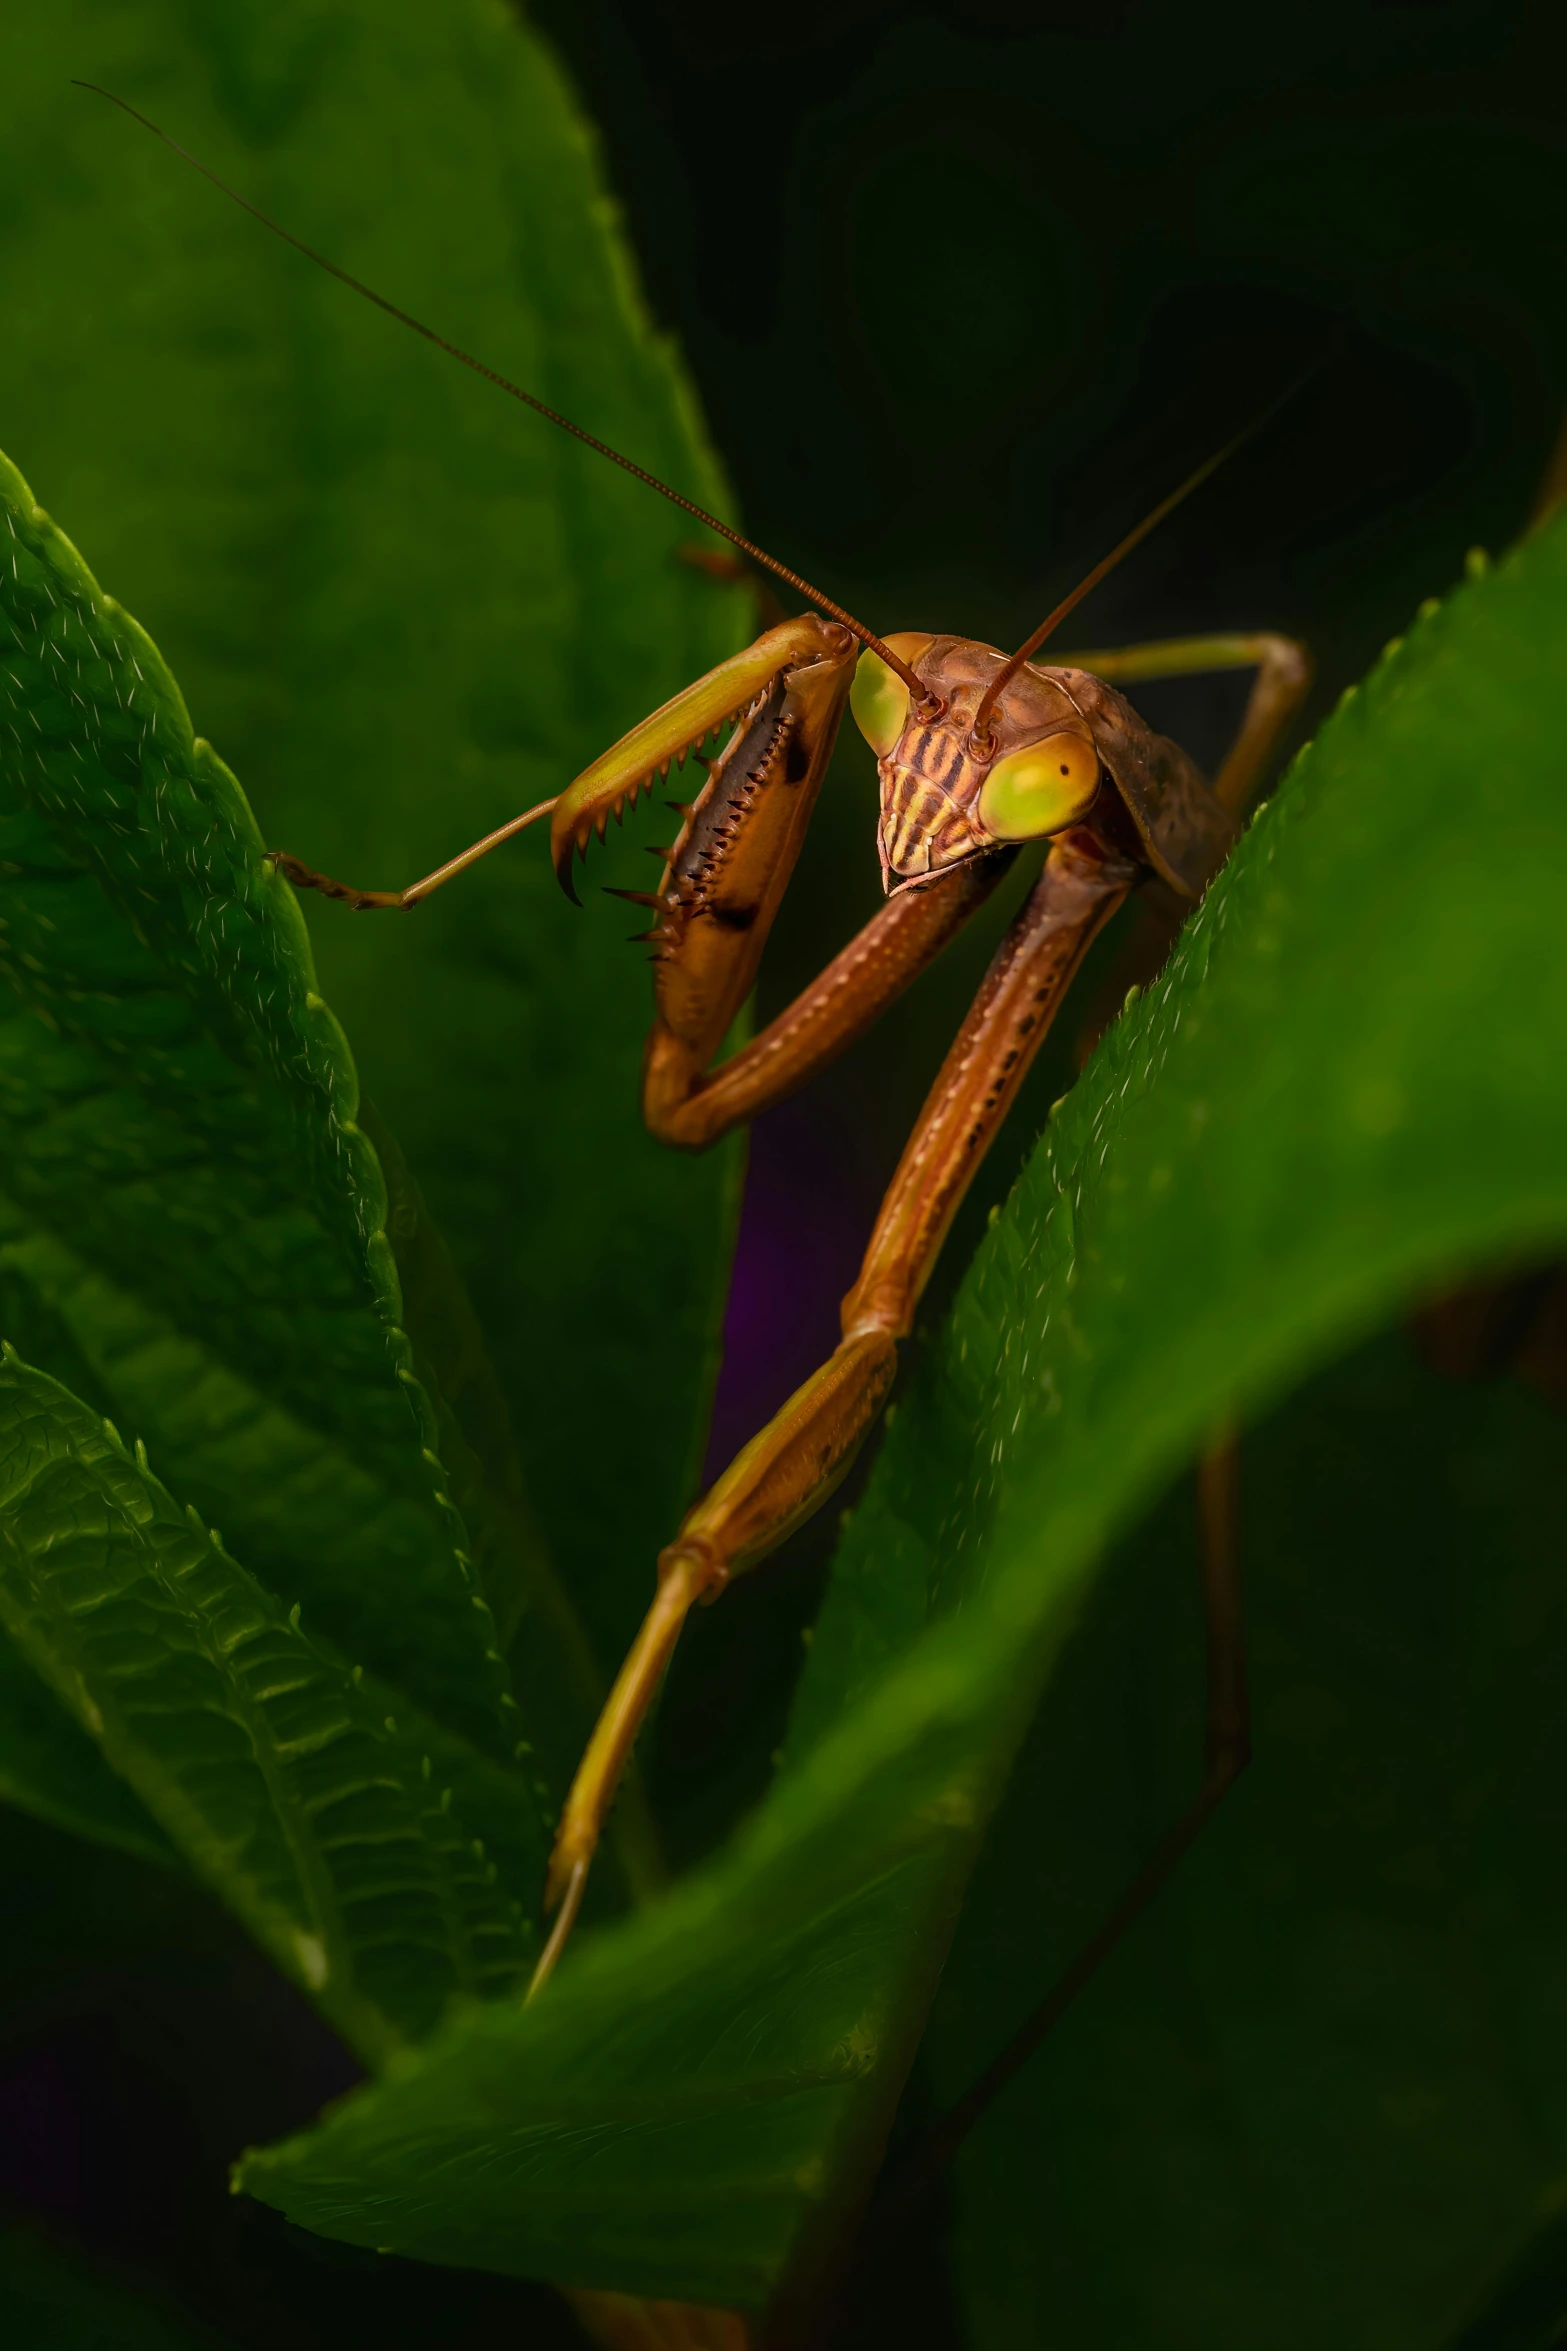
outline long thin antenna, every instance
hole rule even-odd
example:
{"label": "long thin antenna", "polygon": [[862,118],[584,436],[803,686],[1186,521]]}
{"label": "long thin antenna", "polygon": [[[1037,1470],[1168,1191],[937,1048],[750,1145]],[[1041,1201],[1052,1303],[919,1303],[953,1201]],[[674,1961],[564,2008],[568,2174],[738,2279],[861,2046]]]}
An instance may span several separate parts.
{"label": "long thin antenna", "polygon": [[1146,536],[1264,426],[1327,361],[1324,356],[1295,378],[1227,443],[1195,469],[1174,491],[1161,500],[1054,608],[991,680],[976,710],[970,740],[978,751],[989,742],[988,723],[994,706],[1016,672],[1047,639],[1060,623]]}
{"label": "long thin antenna", "polygon": [[446,338],[349,273],[273,220],[122,97],[99,85],[73,78],[73,85],[102,96],[140,124],[258,222],[341,283],[492,384],[635,477],[758,562],[844,626],[904,680],[919,704],[930,701],[929,690],[919,676],[857,619],[788,566],[612,447]]}

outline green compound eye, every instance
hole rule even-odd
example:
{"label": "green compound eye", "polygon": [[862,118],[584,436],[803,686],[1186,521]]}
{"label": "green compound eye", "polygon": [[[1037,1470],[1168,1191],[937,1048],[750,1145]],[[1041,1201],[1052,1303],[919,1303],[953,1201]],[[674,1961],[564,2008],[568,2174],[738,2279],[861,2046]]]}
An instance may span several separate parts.
{"label": "green compound eye", "polygon": [[996,840],[1034,839],[1063,829],[1084,813],[1099,791],[1099,759],[1094,745],[1076,733],[1061,732],[1007,756],[993,766],[981,790],[978,812],[982,826]]}
{"label": "green compound eye", "polygon": [[[851,709],[861,732],[880,758],[889,755],[908,721],[910,703],[909,690],[904,680],[890,670],[877,654],[867,649],[858,661],[850,694]],[[886,639],[889,649],[911,665],[933,640],[928,634],[901,632]]]}

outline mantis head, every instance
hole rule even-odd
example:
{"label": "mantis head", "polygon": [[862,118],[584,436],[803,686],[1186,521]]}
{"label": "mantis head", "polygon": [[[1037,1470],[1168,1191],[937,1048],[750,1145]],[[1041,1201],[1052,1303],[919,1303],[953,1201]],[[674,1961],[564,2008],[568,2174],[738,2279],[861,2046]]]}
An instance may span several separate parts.
{"label": "mantis head", "polygon": [[1009,664],[995,649],[958,637],[899,633],[885,643],[928,689],[922,703],[873,650],[860,656],[850,698],[857,724],[878,755],[880,794],[879,849],[887,894],[926,883],[953,866],[1012,844],[1057,833],[1079,821],[1099,793],[1102,767],[1091,729],[1064,686],[1049,673],[1026,663],[1012,668],[998,694],[991,691]]}

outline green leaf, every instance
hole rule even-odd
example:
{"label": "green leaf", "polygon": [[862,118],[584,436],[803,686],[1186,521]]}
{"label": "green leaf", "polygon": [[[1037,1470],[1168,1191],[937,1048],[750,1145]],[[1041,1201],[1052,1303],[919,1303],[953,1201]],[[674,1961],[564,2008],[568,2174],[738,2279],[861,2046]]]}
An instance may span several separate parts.
{"label": "green leaf", "polygon": [[167,1865],[177,1864],[174,1849],[130,1788],[107,1765],[99,1749],[9,1641],[0,1641],[0,1801],[15,1805],[56,1826]]}
{"label": "green leaf", "polygon": [[0,508],[8,560],[0,577],[0,964],[11,990],[0,1004],[0,1238],[8,1267],[38,1293],[94,1376],[191,1491],[236,1505],[247,1541],[278,1591],[308,1602],[322,1629],[421,1701],[435,1718],[509,1758],[515,1706],[433,1447],[429,1407],[409,1366],[379,1167],[355,1120],[355,1079],[341,1033],[316,992],[298,908],[267,866],[239,786],[191,727],[177,690],[145,634],[107,597],[2,458]]}
{"label": "green leaf", "polygon": [[[440,1455],[449,1475],[452,1498],[470,1532],[473,1557],[509,1664],[525,1737],[516,1756],[535,1779],[541,1804],[566,1789],[602,1701],[604,1688],[580,1620],[553,1569],[518,1462],[505,1403],[476,1315],[450,1256],[397,1145],[367,1103],[359,1113],[388,1181],[388,1234],[394,1253],[413,1352],[412,1366],[432,1406]],[[611,1828],[614,1850],[638,1892],[650,1891],[661,1867],[635,1781],[630,1783]]]}
{"label": "green leaf", "polygon": [[[204,730],[245,778],[267,840],[355,882],[403,884],[566,781],[622,731],[751,632],[750,602],[676,559],[699,529],[657,497],[312,270],[103,101],[68,87],[77,73],[119,89],[296,233],[703,503],[725,502],[678,363],[647,323],[589,135],[548,53],[513,12],[480,1],[344,0],[210,11],[154,0],[106,20],[84,0],[66,0],[15,28],[0,105],[0,408],[34,483],[166,651]],[[649,1596],[655,1556],[691,1495],[723,1287],[737,1153],[697,1162],[655,1147],[639,1122],[638,1084],[650,989],[624,913],[590,886],[584,915],[562,902],[537,835],[529,835],[409,918],[359,918],[317,900],[307,910],[325,995],[345,1024],[365,1087],[397,1136],[478,1310],[533,1503],[603,1665],[614,1665]],[[240,1539],[228,1505],[122,1402],[172,1479]],[[647,861],[623,851],[589,880],[646,880]],[[243,1555],[266,1573],[259,1532],[244,1528]]]}
{"label": "green leaf", "polygon": [[[1245,1439],[1241,1488],[1256,1761],[1153,1910],[987,2119],[955,2172],[958,2273],[975,2351],[1016,2343],[1312,2346],[1408,2351],[1450,2343],[1477,2301],[1563,2315],[1561,2254],[1516,2258],[1567,2171],[1567,2049],[1560,1981],[1567,1913],[1558,1861],[1566,1743],[1556,1691],[1567,1628],[1567,1590],[1556,1570],[1567,1487],[1561,1423],[1523,1382],[1438,1379],[1395,1333],[1321,1376]],[[974,1882],[925,2044],[940,2102],[959,2096],[1097,1927],[1196,1789],[1202,1764],[1202,1634],[1192,1492],[1186,1480],[1108,1565],[1026,1743]],[[1550,2327],[1496,2342],[1552,2342]]]}
{"label": "green leaf", "polygon": [[1007,1763],[1107,1550],[1233,1408],[1253,1415],[1419,1290],[1474,1263],[1549,1249],[1567,1232],[1567,1160],[1558,1072],[1567,1056],[1567,971],[1559,950],[1567,888],[1567,800],[1552,787],[1566,715],[1567,531],[1558,526],[1452,597],[1340,710],[1242,844],[1159,981],[1111,1034],[1035,1156],[967,1278],[949,1331],[904,1405],[844,1545],[810,1655],[789,1757],[768,1801],[727,1856],[646,1916],[587,1943],[532,2010],[498,2006],[454,2022],[390,2081],[345,2102],[318,2130],[249,2157],[240,2176],[252,2192],[324,2233],[426,2256],[706,2301],[761,2304],[794,2262],[808,2264],[875,2156],[933,1985],[959,1890]]}
{"label": "green leaf", "polygon": [[[9,1641],[0,1639],[0,1801],[19,1806],[53,1825],[170,1865],[177,1860],[173,1848],[132,1792],[112,1771],[95,1745]],[[97,1391],[91,1368],[75,1349],[68,1331],[0,1246],[0,1330],[26,1358],[51,1362],[77,1394],[101,1411],[106,1400]]]}
{"label": "green leaf", "polygon": [[[230,1558],[194,1512],[184,1512],[110,1428],[61,1387],[7,1351],[0,1369],[0,1612],[13,1639],[79,1718],[172,1839],[281,1967],[370,2060],[383,2060],[408,2036],[428,2030],[453,1997],[492,1995],[516,1983],[532,1940],[531,1924],[479,1837],[465,1782],[454,1803],[440,1734],[360,1672],[346,1670]],[[495,1774],[487,1814],[522,1815],[511,1842],[527,1847],[534,1822],[521,1778]]]}

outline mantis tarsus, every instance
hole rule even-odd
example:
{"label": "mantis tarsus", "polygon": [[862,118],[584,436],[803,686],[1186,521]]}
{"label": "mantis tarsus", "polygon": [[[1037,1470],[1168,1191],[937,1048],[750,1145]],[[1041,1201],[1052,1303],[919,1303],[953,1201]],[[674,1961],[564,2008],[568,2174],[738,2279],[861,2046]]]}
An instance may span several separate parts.
{"label": "mantis tarsus", "polygon": [[[882,1204],[856,1283],[843,1302],[841,1343],[692,1508],[659,1557],[655,1597],[589,1741],[558,1824],[544,1898],[555,1919],[529,1997],[545,1984],[572,1929],[607,1810],[689,1610],[769,1554],[832,1494],[876,1418],[950,1223],[1096,934],[1133,890],[1153,896],[1169,919],[1196,902],[1229,852],[1242,813],[1306,690],[1310,663],[1294,641],[1269,633],[1198,636],[1042,665],[1032,658],[1059,622],[1131,547],[1230,452],[1211,458],[1109,553],[1011,656],[956,635],[905,631],[883,640],[775,558],[342,271],[236,196],[245,209],[352,288],[687,510],[818,608],[778,623],[634,728],[571,784],[400,892],[357,890],[276,851],[279,873],[363,911],[410,908],[527,826],[549,818],[555,871],[572,897],[573,860],[644,792],[693,755],[707,770],[653,892],[635,894],[650,912],[656,1010],[643,1069],[643,1110],[655,1136],[696,1151],[801,1085],[861,1035],[976,912],[1028,842],[1048,842],[1044,867],[1002,942],[929,1093]],[[877,840],[886,903],[810,985],[748,1044],[714,1068],[714,1058],[747,996],[801,847],[846,706],[877,754],[880,798]],[[1208,1778],[1195,1806],[1000,2067],[1010,2069],[1172,1865],[1247,1755],[1229,1449],[1217,1447],[1204,1474],[1210,1664]],[[1184,752],[1148,727],[1117,686],[1181,673],[1244,668],[1256,673],[1240,732],[1211,787]],[[701,746],[730,728],[711,761]]]}

